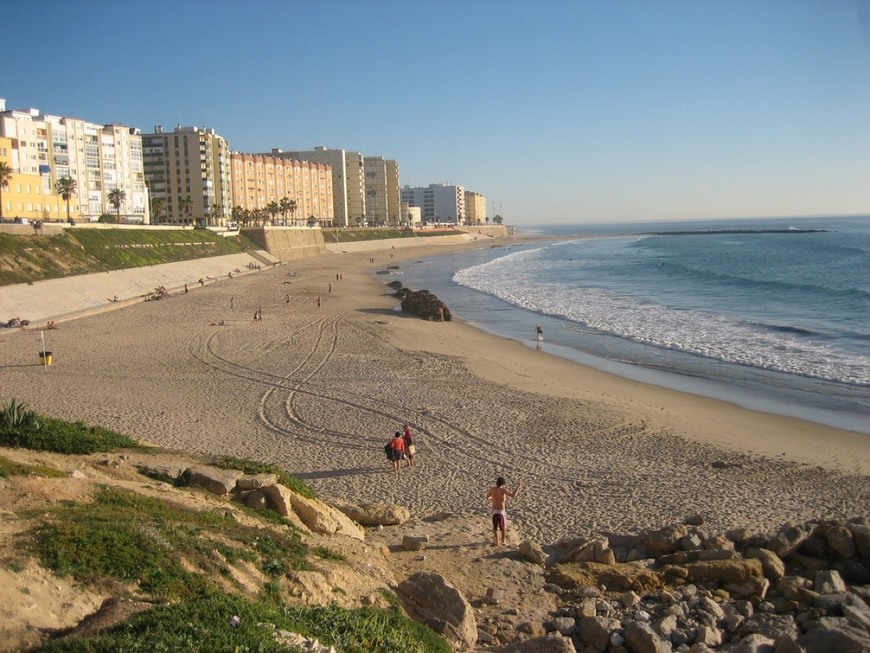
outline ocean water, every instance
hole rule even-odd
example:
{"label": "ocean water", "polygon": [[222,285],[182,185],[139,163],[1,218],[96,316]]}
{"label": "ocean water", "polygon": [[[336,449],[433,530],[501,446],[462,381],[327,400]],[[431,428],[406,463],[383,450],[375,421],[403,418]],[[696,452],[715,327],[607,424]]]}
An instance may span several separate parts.
{"label": "ocean water", "polygon": [[[399,271],[407,288],[427,288],[440,297],[457,317],[489,332],[519,340],[529,346],[637,380],[722,399],[752,408],[870,434],[870,216],[594,225],[520,226],[519,233],[553,238],[505,247],[486,241],[479,250],[412,262]],[[544,340],[537,343],[533,331],[538,322],[544,330]]]}

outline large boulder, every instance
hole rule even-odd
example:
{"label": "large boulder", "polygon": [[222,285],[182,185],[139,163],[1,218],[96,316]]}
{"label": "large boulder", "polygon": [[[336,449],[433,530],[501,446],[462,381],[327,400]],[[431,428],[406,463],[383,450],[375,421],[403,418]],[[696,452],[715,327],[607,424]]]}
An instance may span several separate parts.
{"label": "large boulder", "polygon": [[473,648],[477,640],[477,625],[473,609],[465,597],[458,589],[447,582],[440,574],[425,571],[416,573],[399,583],[397,590],[407,611],[418,620],[425,623],[446,637],[468,648]]}
{"label": "large boulder", "polygon": [[337,501],[332,504],[341,512],[354,521],[364,526],[393,525],[400,525],[410,520],[410,511],[405,507],[392,504],[372,503],[353,503],[345,501]]}
{"label": "large boulder", "polygon": [[228,497],[235,488],[239,478],[246,476],[240,470],[224,469],[203,465],[189,468],[181,475],[186,485],[199,486],[204,488],[211,493],[223,497]]}
{"label": "large boulder", "polygon": [[421,290],[408,293],[401,302],[401,307],[404,312],[412,314],[431,321],[449,321],[453,318],[446,305],[428,290]]}

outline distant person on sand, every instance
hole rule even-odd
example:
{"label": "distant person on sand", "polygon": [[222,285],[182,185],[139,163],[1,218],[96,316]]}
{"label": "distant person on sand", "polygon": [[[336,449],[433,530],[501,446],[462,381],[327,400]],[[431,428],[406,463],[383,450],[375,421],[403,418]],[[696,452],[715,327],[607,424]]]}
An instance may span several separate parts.
{"label": "distant person on sand", "polygon": [[390,441],[389,444],[391,451],[391,456],[394,472],[398,473],[400,469],[401,461],[404,457],[405,449],[405,445],[401,431],[396,431],[393,437]]}
{"label": "distant person on sand", "polygon": [[490,501],[492,513],[492,519],[494,542],[496,546],[504,545],[505,541],[507,523],[506,506],[506,499],[515,497],[520,490],[521,484],[518,482],[515,489],[511,492],[505,486],[505,479],[499,476],[496,481],[496,485],[487,490],[485,495],[486,499]]}
{"label": "distant person on sand", "polygon": [[539,341],[543,341],[543,330],[539,323],[537,324],[535,328],[536,339]]}
{"label": "distant person on sand", "polygon": [[413,467],[414,463],[413,462],[416,449],[413,440],[413,434],[409,425],[404,423],[402,438],[405,445],[405,453],[408,467]]}

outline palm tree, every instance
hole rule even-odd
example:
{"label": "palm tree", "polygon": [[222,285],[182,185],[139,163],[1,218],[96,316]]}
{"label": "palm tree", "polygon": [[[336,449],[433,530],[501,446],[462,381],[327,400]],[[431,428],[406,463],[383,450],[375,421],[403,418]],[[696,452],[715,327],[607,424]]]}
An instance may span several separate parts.
{"label": "palm tree", "polygon": [[295,213],[298,207],[297,201],[291,198],[288,203],[288,209],[293,217],[294,226],[295,224]]}
{"label": "palm tree", "polygon": [[497,214],[493,219],[493,223],[500,225],[503,223],[503,218],[501,215]]}
{"label": "palm tree", "polygon": [[290,200],[285,196],[280,199],[279,203],[280,211],[282,215],[285,226],[287,223],[287,214],[290,209]]}
{"label": "palm tree", "polygon": [[120,209],[126,198],[126,193],[122,189],[114,188],[108,193],[108,201],[115,209],[118,222],[120,222]]}
{"label": "palm tree", "polygon": [[274,226],[275,218],[281,211],[280,207],[277,202],[272,201],[265,206],[265,211],[270,217],[270,221],[272,226]]}
{"label": "palm tree", "polygon": [[185,216],[185,224],[189,223],[190,219],[190,214],[192,210],[193,204],[193,200],[189,197],[179,200],[179,207]]}
{"label": "palm tree", "polygon": [[70,207],[70,200],[72,195],[76,193],[77,187],[77,181],[68,176],[57,179],[56,186],[56,191],[66,203],[67,209],[67,222],[71,222]]}
{"label": "palm tree", "polygon": [[10,181],[11,181],[13,172],[11,166],[5,162],[0,162],[0,221],[2,221],[2,212],[3,208],[2,197],[2,192],[4,188],[8,187]]}
{"label": "palm tree", "polygon": [[166,204],[165,198],[155,197],[151,199],[151,214],[155,217],[158,224],[160,223],[160,215],[165,208]]}
{"label": "palm tree", "polygon": [[220,203],[213,203],[210,208],[208,218],[209,216],[209,226],[217,225],[221,221],[224,216],[223,207]]}

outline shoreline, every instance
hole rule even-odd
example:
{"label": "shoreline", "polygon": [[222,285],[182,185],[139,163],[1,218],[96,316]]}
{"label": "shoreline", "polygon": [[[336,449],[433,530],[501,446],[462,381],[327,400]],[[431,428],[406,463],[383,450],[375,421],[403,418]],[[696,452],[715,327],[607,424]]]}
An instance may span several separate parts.
{"label": "shoreline", "polygon": [[[415,259],[481,246],[479,240],[465,245],[437,245],[326,255],[197,288],[165,301],[133,304],[118,310],[66,321],[52,335],[56,363],[47,369],[36,364],[35,330],[16,331],[0,341],[4,369],[0,391],[43,414],[100,425],[167,448],[256,459],[277,464],[312,484],[321,496],[407,505],[418,518],[439,511],[479,513],[483,537],[488,532],[484,492],[498,474],[523,483],[525,491],[509,509],[521,529],[542,541],[554,541],[563,535],[654,528],[700,513],[712,530],[746,526],[764,531],[790,521],[866,515],[870,484],[870,441],[860,434],[746,409],[728,403],[624,379],[482,331],[459,320],[434,324],[396,311],[398,302],[375,271]],[[417,433],[418,465],[394,476],[383,454],[383,443],[405,421]],[[534,238],[518,236],[491,243],[526,242]],[[263,322],[251,321],[257,309],[263,309]]]}

